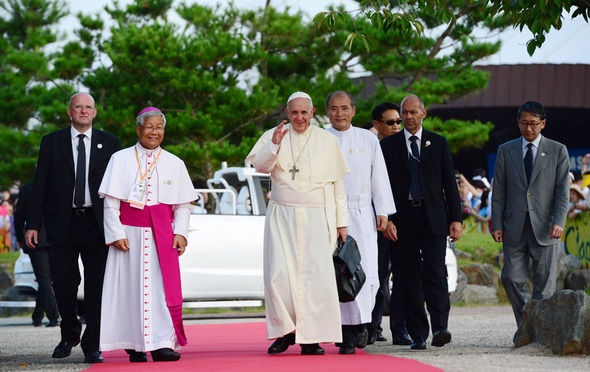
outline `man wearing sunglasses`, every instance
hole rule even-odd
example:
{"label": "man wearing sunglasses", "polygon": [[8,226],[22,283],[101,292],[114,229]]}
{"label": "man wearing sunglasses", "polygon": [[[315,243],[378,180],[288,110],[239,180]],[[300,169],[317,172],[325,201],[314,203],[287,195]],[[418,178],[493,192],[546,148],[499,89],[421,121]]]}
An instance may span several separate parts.
{"label": "man wearing sunglasses", "polygon": [[377,131],[377,135],[379,140],[401,131],[403,122],[400,116],[400,106],[394,103],[385,102],[380,104],[373,109],[372,114],[373,124]]}
{"label": "man wearing sunglasses", "polygon": [[[388,341],[383,335],[381,325],[384,306],[389,306],[390,325],[393,345],[411,345],[412,341],[408,334],[403,306],[403,299],[401,283],[401,277],[394,253],[394,242],[384,237],[382,232],[378,232],[378,266],[380,287],[376,295],[375,304],[372,314],[372,320],[368,328],[369,333],[368,344],[372,344],[376,341]],[[385,102],[376,106],[372,112],[373,125],[378,130],[377,134],[379,141],[402,130],[402,120],[400,116],[400,106],[394,103]],[[385,290],[391,290],[391,294],[389,304],[385,304]],[[389,279],[390,267],[393,278],[393,285],[390,289],[387,284]]]}

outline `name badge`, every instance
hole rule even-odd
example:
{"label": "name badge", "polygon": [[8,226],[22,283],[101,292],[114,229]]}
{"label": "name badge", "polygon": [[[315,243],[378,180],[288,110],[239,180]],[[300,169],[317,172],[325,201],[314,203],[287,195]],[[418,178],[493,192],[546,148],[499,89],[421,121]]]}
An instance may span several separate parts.
{"label": "name badge", "polygon": [[127,201],[130,205],[132,207],[139,209],[143,209],[145,205],[145,201],[147,193],[146,186],[143,184],[133,184]]}

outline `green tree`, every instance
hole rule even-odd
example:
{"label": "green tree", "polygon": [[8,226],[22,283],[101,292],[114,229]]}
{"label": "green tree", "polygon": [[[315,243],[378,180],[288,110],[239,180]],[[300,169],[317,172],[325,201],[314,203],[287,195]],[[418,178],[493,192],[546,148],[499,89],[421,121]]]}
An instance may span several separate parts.
{"label": "green tree", "polygon": [[493,16],[500,13],[506,14],[516,18],[516,24],[522,32],[525,26],[532,32],[533,38],[527,42],[527,52],[532,56],[537,48],[541,47],[545,41],[546,34],[553,29],[560,30],[562,25],[564,11],[570,13],[571,11],[572,18],[582,16],[587,23],[589,21],[590,13],[590,1],[585,0],[490,0],[491,7],[487,11],[486,15]]}
{"label": "green tree", "polygon": [[[276,125],[278,120],[284,117],[285,100],[294,90],[306,90],[315,97],[324,97],[332,88],[333,79],[328,77],[328,70],[336,64],[344,50],[341,44],[329,38],[318,37],[313,25],[303,20],[303,15],[276,11],[268,2],[266,7],[253,11],[240,11],[231,5],[222,9],[196,5],[180,4],[175,10],[184,22],[180,25],[169,22],[166,15],[172,10],[169,0],[138,1],[122,9],[116,6],[107,10],[115,24],[110,30],[110,36],[105,39],[101,23],[91,17],[80,17],[83,28],[78,33],[87,37],[83,41],[108,56],[111,63],[87,72],[82,80],[90,89],[103,109],[100,119],[107,130],[120,136],[124,145],[131,145],[136,139],[134,118],[141,108],[149,105],[158,107],[165,112],[169,124],[164,144],[167,149],[183,158],[193,178],[209,178],[223,160],[232,165],[240,165],[262,131]],[[337,74],[344,82],[343,87],[354,89],[350,79]]]}
{"label": "green tree", "polygon": [[[409,93],[418,95],[430,106],[443,104],[487,87],[489,73],[472,67],[474,63],[497,52],[501,42],[488,43],[473,35],[475,28],[482,29],[486,32],[500,31],[513,23],[512,18],[503,16],[487,17],[483,14],[487,9],[484,1],[439,0],[435,1],[407,1],[400,5],[378,8],[379,1],[370,2],[362,1],[360,13],[356,15],[340,11],[327,12],[315,17],[316,24],[323,28],[333,29],[350,50],[350,59],[358,58],[360,64],[377,80],[375,94],[365,102],[362,111],[368,121],[371,107],[380,102],[386,101],[399,102]],[[445,122],[427,117],[425,126],[445,135],[455,153],[461,148],[479,148],[485,144],[493,127],[491,123],[452,121]],[[438,11],[429,4],[435,4],[445,11]],[[362,42],[354,42],[353,38],[361,38]],[[417,3],[425,6],[417,8]]]}
{"label": "green tree", "polygon": [[[57,25],[67,13],[64,3],[60,0],[8,0],[0,3],[0,7],[3,11],[0,15],[0,109],[2,113],[0,120],[0,186],[5,188],[18,181],[25,182],[32,181],[41,136],[51,130],[68,123],[65,103],[73,91],[73,82],[70,78],[76,76],[81,69],[81,65],[73,66],[81,60],[73,55],[65,56],[75,43],[69,44],[55,52],[58,41]],[[70,62],[64,64],[65,59]]]}

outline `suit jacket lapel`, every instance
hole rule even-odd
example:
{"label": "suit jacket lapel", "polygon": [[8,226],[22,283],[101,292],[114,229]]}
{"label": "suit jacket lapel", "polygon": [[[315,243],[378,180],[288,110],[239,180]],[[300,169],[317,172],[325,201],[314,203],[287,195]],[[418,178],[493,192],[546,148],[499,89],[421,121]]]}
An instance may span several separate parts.
{"label": "suit jacket lapel", "polygon": [[405,136],[402,131],[400,135],[394,139],[396,140],[395,147],[399,154],[399,158],[402,159],[403,164],[404,164],[408,171],[410,170],[409,161],[409,156],[407,146],[405,140]]}
{"label": "suit jacket lapel", "polygon": [[102,147],[102,138],[100,135],[101,133],[93,128],[91,128],[92,132],[92,136],[90,148],[90,157],[89,170],[89,174],[91,173],[99,158],[99,151]]}
{"label": "suit jacket lapel", "polygon": [[539,144],[539,148],[537,149],[537,153],[534,161],[533,168],[531,175],[531,183],[535,178],[542,170],[545,166],[547,156],[549,148],[548,150],[547,142],[542,135]]}
{"label": "suit jacket lapel", "polygon": [[[428,148],[429,147],[431,143],[430,138],[430,134],[427,130],[423,130],[420,148],[420,159],[421,163],[425,164],[429,164],[431,163],[429,159],[431,155],[432,152]],[[428,147],[426,145],[427,141],[428,143]]]}
{"label": "suit jacket lapel", "polygon": [[512,145],[510,148],[510,157],[514,168],[516,172],[521,179],[522,182],[527,186],[528,182],[526,178],[526,174],[524,166],[524,161],[521,138],[517,138],[519,139],[513,141]]}
{"label": "suit jacket lapel", "polygon": [[60,149],[62,157],[64,158],[66,166],[70,170],[73,175],[75,175],[74,166],[72,145],[71,136],[71,132],[70,128],[68,128],[63,130],[59,140],[58,148]]}

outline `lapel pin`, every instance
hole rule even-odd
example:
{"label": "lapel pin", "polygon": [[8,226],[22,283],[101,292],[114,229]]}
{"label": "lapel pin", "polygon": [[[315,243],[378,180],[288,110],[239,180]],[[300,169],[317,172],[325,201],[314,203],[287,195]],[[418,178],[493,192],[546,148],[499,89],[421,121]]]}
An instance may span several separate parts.
{"label": "lapel pin", "polygon": [[425,144],[425,147],[429,147],[431,143],[431,142],[427,140]]}
{"label": "lapel pin", "polygon": [[100,149],[104,146],[100,143],[98,145],[97,143],[97,148]]}
{"label": "lapel pin", "polygon": [[545,156],[545,153],[543,152],[542,151],[541,156]]}

